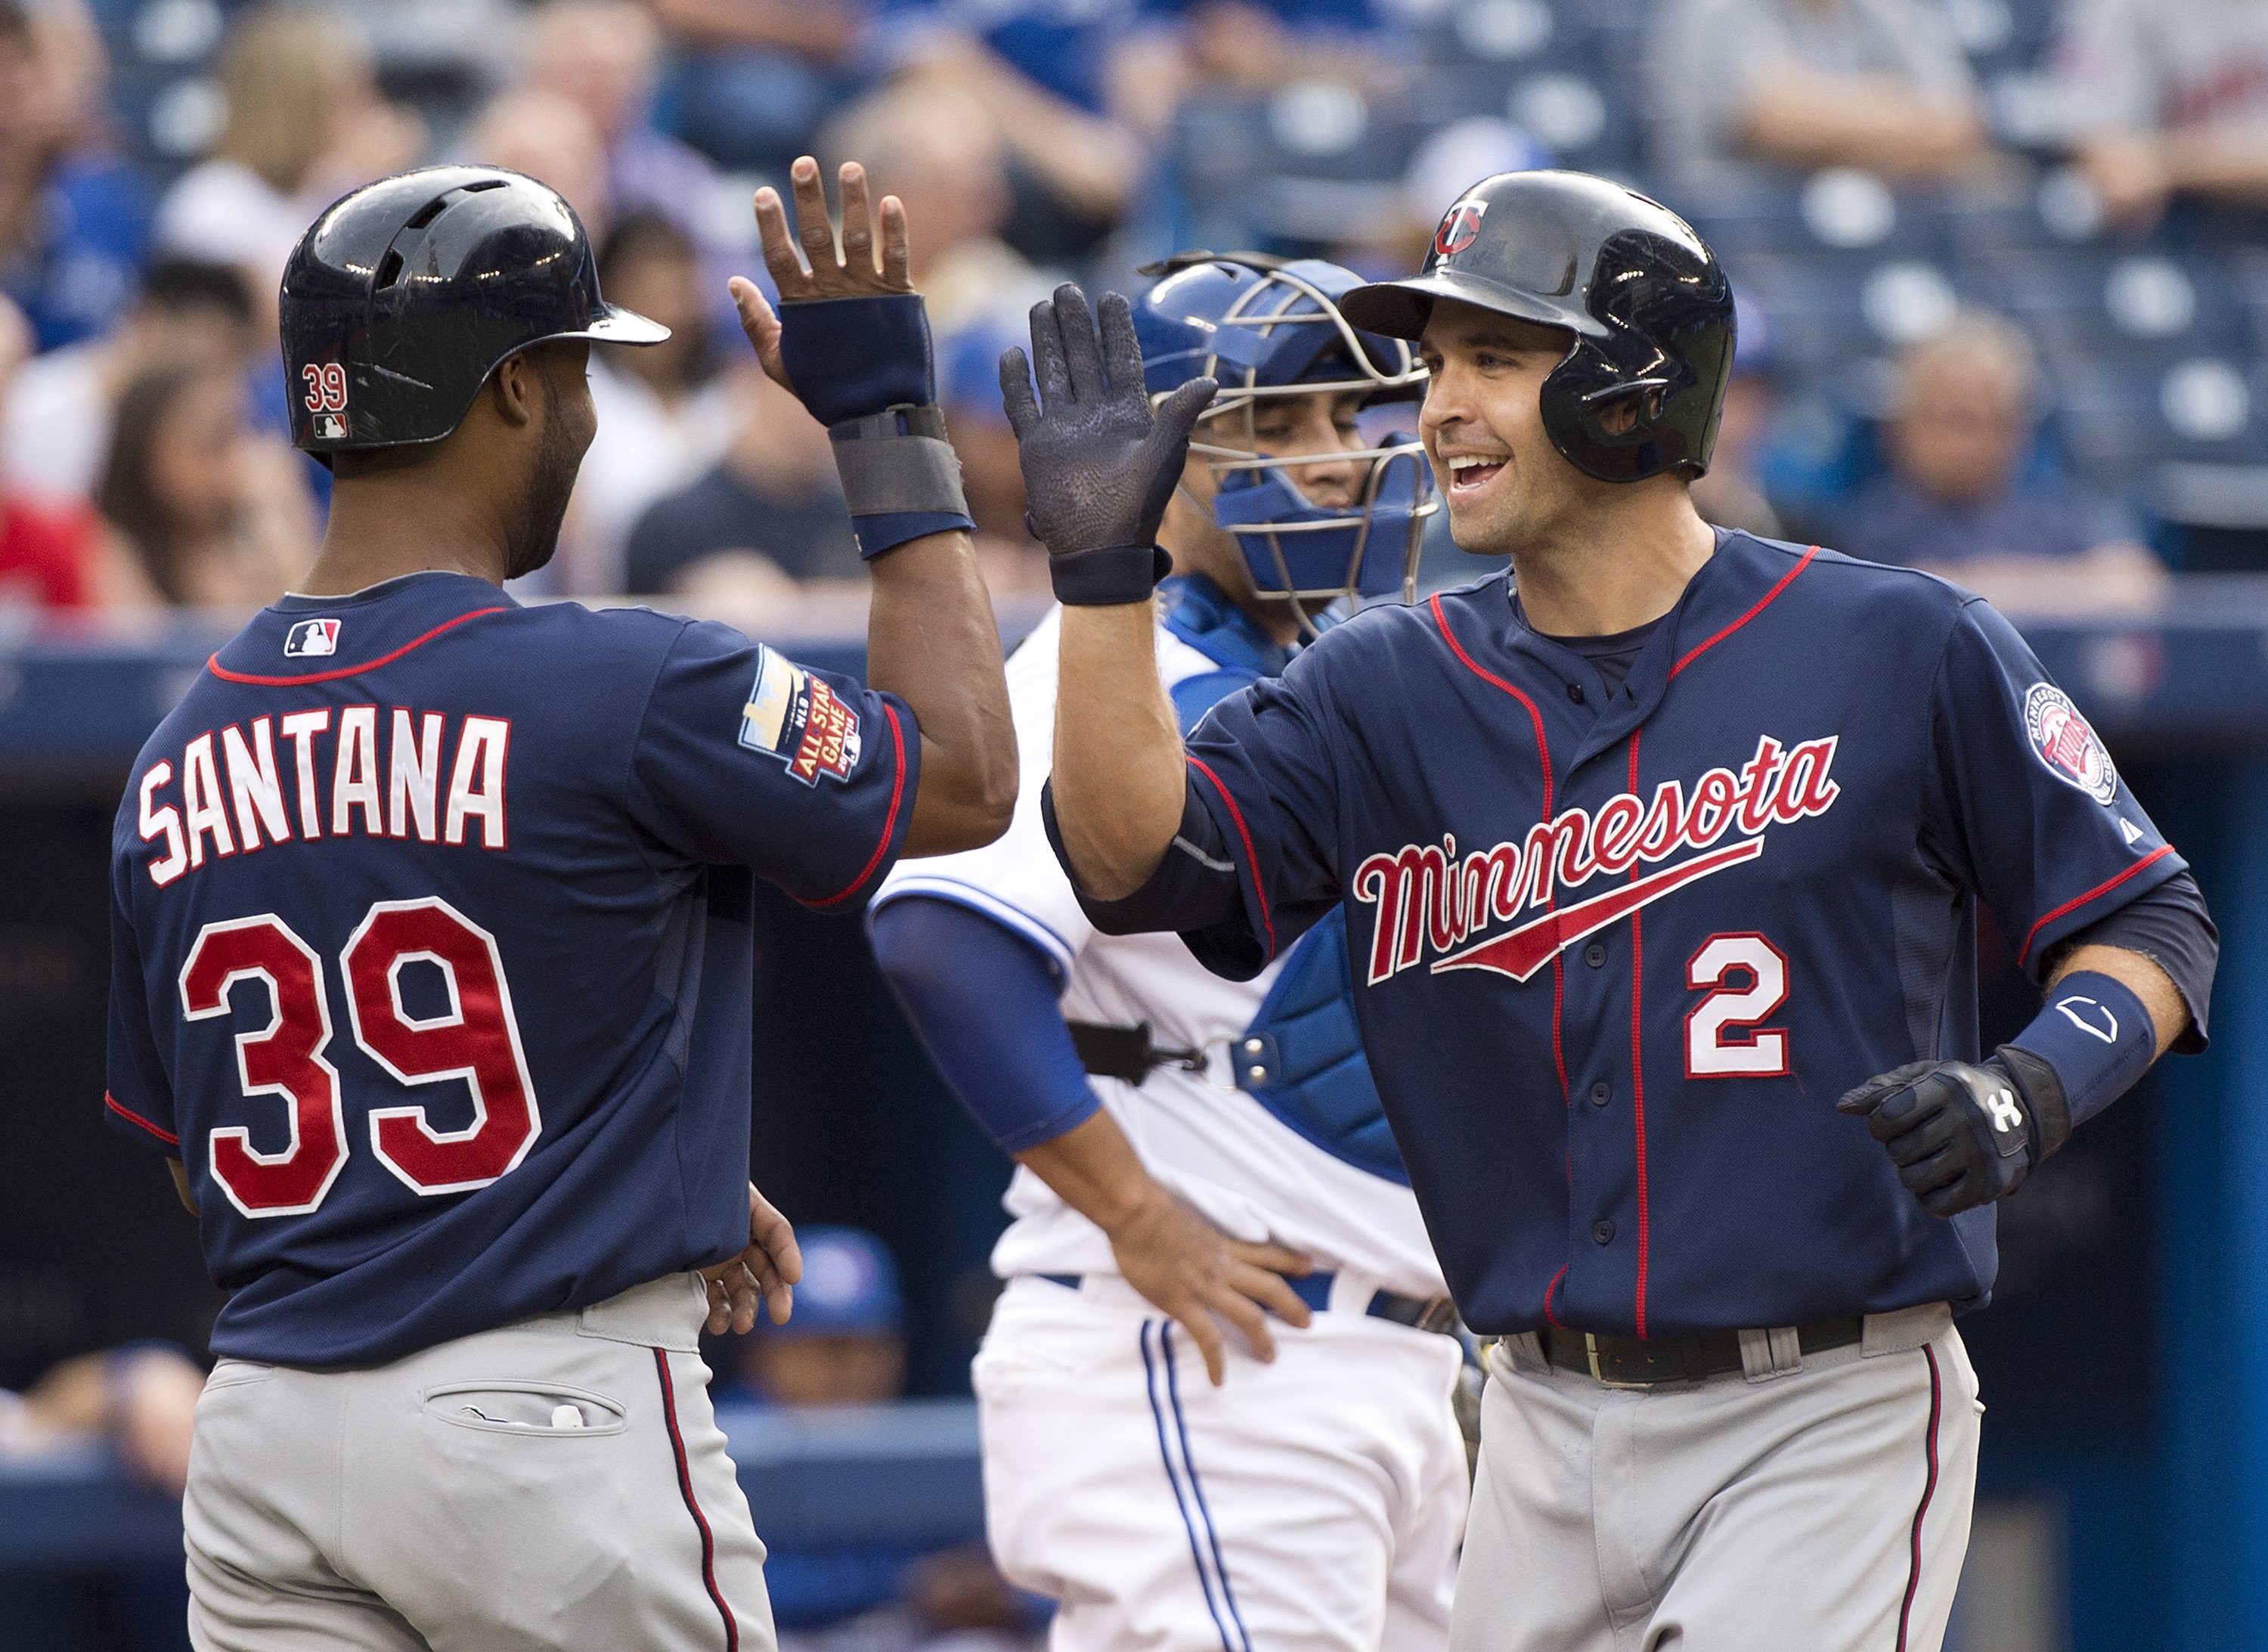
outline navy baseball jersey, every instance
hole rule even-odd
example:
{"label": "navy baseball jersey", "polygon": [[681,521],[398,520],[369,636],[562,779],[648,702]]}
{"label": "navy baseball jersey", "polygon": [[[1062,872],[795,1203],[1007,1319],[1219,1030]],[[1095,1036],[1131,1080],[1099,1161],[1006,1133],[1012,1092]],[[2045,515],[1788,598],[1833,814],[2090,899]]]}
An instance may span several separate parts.
{"label": "navy baseball jersey", "polygon": [[755,876],[819,909],[852,910],[877,883],[902,844],[917,780],[918,731],[902,702],[797,664],[725,629],[642,611],[521,606],[482,579],[425,572],[342,599],[284,598],[222,648],[137,758],[114,831],[107,1119],[186,1164],[210,1273],[231,1294],[212,1335],[217,1354],[308,1368],[364,1367],[526,1316],[593,1303],[646,1280],[725,1259],[747,1244]]}
{"label": "navy baseball jersey", "polygon": [[1977,1057],[1975,921],[1983,901],[2036,972],[2057,943],[2182,870],[2082,718],[2009,625],[1985,603],[1929,576],[1734,534],[1719,543],[1612,691],[1589,660],[1520,621],[1502,575],[1414,607],[1368,610],[1305,650],[1285,675],[1221,703],[1187,742],[1192,784],[1239,865],[1242,912],[1186,937],[1223,974],[1250,973],[1343,902],[1365,1045],[1450,1286],[1476,1331],[1507,1334],[1543,1325],[1662,1337],[1988,1298],[1997,1263],[1992,1206],[1943,1221],[1922,1211],[1862,1122],[1835,1111],[1847,1088],[1906,1061]]}

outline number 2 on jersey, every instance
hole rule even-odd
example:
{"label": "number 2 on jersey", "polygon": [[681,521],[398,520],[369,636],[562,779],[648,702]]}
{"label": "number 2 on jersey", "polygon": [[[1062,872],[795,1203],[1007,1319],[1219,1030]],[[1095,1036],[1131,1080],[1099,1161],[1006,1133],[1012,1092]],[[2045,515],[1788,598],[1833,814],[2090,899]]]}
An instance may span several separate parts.
{"label": "number 2 on jersey", "polygon": [[1712,989],[1687,1015],[1685,1026],[1686,1072],[1688,1078],[1782,1076],[1788,1073],[1788,1035],[1785,1029],[1759,1029],[1759,1024],[1780,1007],[1787,997],[1788,970],[1786,956],[1760,933],[1712,934],[1691,957],[1687,966],[1688,985],[1696,990]]}
{"label": "number 2 on jersey", "polygon": [[[519,1164],[541,1132],[541,1120],[495,939],[443,900],[430,898],[374,903],[340,956],[354,1041],[405,1087],[463,1080],[470,1088],[474,1119],[460,1131],[437,1132],[419,1104],[372,1110],[372,1149],[391,1173],[421,1196],[465,1191],[486,1185]],[[180,977],[184,1014],[192,1021],[227,1014],[233,984],[254,977],[268,985],[271,1017],[265,1029],[236,1035],[239,1071],[246,1096],[276,1095],[289,1103],[290,1144],[273,1154],[255,1151],[243,1125],[213,1130],[210,1147],[211,1173],[239,1212],[254,1218],[310,1213],[320,1206],[349,1157],[339,1074],[323,1055],[335,1030],[320,957],[279,917],[264,915],[209,925],[198,934]],[[438,968],[451,1007],[440,1015],[413,1017],[401,1001],[400,971],[414,961]]]}

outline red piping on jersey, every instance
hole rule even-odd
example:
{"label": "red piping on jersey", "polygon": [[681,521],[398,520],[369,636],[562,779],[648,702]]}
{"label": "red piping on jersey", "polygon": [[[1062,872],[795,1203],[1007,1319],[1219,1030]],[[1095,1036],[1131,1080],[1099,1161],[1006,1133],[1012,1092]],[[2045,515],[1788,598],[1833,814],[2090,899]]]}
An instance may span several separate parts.
{"label": "red piping on jersey", "polygon": [[1937,1435],[1941,1414],[1940,1375],[1933,1348],[1926,1345],[1922,1350],[1927,1361],[1930,1376],[1930,1406],[1926,1444],[1927,1471],[1925,1486],[1911,1523],[1909,1577],[1899,1617],[1896,1652],[1904,1652],[1908,1645],[1909,1622],[1920,1577],[1922,1533],[1925,1516],[1932,1501],[1939,1477]]}
{"label": "red piping on jersey", "polygon": [[2020,965],[2026,962],[2041,929],[2061,917],[2110,891],[2174,850],[2172,844],[2163,844],[2124,871],[2086,892],[2059,905],[2039,918],[2029,931],[2018,957]]}
{"label": "red piping on jersey", "polygon": [[1568,1265],[1563,1264],[1562,1267],[1554,1275],[1547,1286],[1543,1300],[1543,1309],[1547,1322],[1556,1329],[1566,1329],[1551,1308],[1551,1297],[1562,1282],[1568,1270]]}
{"label": "red piping on jersey", "polygon": [[300,675],[264,675],[238,673],[219,666],[217,653],[209,659],[208,667],[216,676],[235,683],[269,687],[304,686],[350,677],[389,664],[439,635],[468,621],[506,610],[500,605],[463,614],[442,623],[387,653],[367,662]]}
{"label": "red piping on jersey", "polygon": [[1243,847],[1246,864],[1260,910],[1268,945],[1268,955],[1271,961],[1276,955],[1276,942],[1269,905],[1261,880],[1256,851],[1241,812],[1228,789],[1211,768],[1198,759],[1185,753],[1185,761],[1211,782],[1224,801]]}
{"label": "red piping on jersey", "polygon": [[1701,654],[1751,621],[1774,601],[1796,577],[1808,566],[1819,551],[1815,544],[1763,597],[1735,620],[1690,650],[1673,665],[1668,675],[1673,679]]}
{"label": "red piping on jersey", "polygon": [[700,1534],[703,1583],[724,1621],[725,1652],[738,1652],[737,1618],[724,1598],[715,1575],[715,1542],[713,1533],[699,1505],[692,1485],[689,1464],[677,1420],[672,1378],[666,1351],[655,1346],[653,1353],[661,1390],[665,1421],[674,1453],[676,1472],[682,1497]]}
{"label": "red piping on jersey", "polygon": [[[1631,1055],[1638,1234],[1634,1307],[1635,1335],[1643,1339],[1647,1336],[1647,1283],[1650,1257],[1650,1221],[1647,1150],[1643,1081],[1642,1033],[1642,986],[1643,983],[1641,911],[1634,911],[1631,913],[1632,951]],[[1633,796],[1638,793],[1639,731],[1633,728],[1630,743],[1629,786]],[[1638,878],[1636,867],[1632,869],[1633,882]]]}
{"label": "red piping on jersey", "polygon": [[[1475,675],[1518,700],[1528,711],[1535,737],[1542,774],[1542,814],[1547,822],[1552,816],[1553,776],[1544,722],[1534,700],[1516,686],[1477,664],[1461,645],[1447,623],[1438,593],[1428,598],[1428,604],[1444,640],[1458,660]],[[1563,1092],[1563,1106],[1572,1108],[1572,1095],[1564,1058],[1562,1031],[1564,993],[1563,959],[1556,953],[1552,960],[1554,984],[1552,1039],[1555,1066]],[[1553,910],[1557,889],[1546,897],[1546,911]]]}
{"label": "red piping on jersey", "polygon": [[115,1097],[106,1091],[104,1100],[106,1110],[127,1120],[167,1145],[178,1147],[180,1141],[179,1136],[164,1129],[154,1122],[133,1111],[116,1101]]}
{"label": "red piping on jersey", "polygon": [[894,738],[895,766],[892,792],[882,830],[874,851],[858,875],[838,893],[820,900],[799,903],[811,910],[821,911],[842,903],[857,893],[879,867],[893,840],[896,821],[903,795],[906,771],[905,744],[895,709],[886,701],[882,705]]}

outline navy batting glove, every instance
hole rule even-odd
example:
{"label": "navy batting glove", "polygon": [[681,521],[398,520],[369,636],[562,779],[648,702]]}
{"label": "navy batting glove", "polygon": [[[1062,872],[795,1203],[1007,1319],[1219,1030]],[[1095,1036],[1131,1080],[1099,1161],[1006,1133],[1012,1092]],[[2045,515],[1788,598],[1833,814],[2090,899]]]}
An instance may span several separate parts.
{"label": "navy batting glove", "polygon": [[1185,383],[1152,413],[1128,300],[1114,291],[1103,294],[1100,308],[1101,343],[1082,290],[1067,283],[1031,312],[1032,364],[1036,364],[1037,397],[1024,350],[1012,347],[1001,358],[1001,383],[1007,416],[1017,437],[1032,532],[1049,549],[1055,594],[1068,605],[1107,605],[1145,601],[1171,563],[1154,543],[1165,510],[1182,472],[1193,425],[1217,387],[1210,378]]}
{"label": "navy batting glove", "polygon": [[1866,1119],[1870,1132],[1899,1168],[1900,1179],[1928,1213],[1944,1218],[1996,1200],[2014,1191],[2040,1158],[2069,1132],[2054,1128],[2064,1111],[2060,1088],[2051,1068],[2023,1052],[2004,1050],[1979,1065],[1953,1061],[1909,1063],[1853,1088],[1837,1103],[1839,1111]]}
{"label": "navy batting glove", "polygon": [[924,406],[935,402],[933,354],[924,301],[917,293],[867,294],[784,302],[779,306],[781,360],[799,399],[821,423],[832,427],[847,421],[878,415],[895,406]]}

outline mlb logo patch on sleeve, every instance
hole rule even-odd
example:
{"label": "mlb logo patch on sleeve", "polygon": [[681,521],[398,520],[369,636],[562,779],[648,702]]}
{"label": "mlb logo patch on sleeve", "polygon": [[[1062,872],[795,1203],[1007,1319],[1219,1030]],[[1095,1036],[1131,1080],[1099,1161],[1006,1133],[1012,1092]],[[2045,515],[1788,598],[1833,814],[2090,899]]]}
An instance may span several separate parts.
{"label": "mlb logo patch on sleeve", "polygon": [[284,656],[295,658],[329,656],[335,654],[342,622],[335,618],[316,618],[294,623],[288,631],[284,648]]}
{"label": "mlb logo patch on sleeve", "polygon": [[861,749],[860,722],[857,712],[836,695],[828,684],[766,647],[759,647],[757,673],[741,712],[737,742],[744,748],[779,758],[799,783],[814,786],[822,773],[846,779],[857,764]]}

